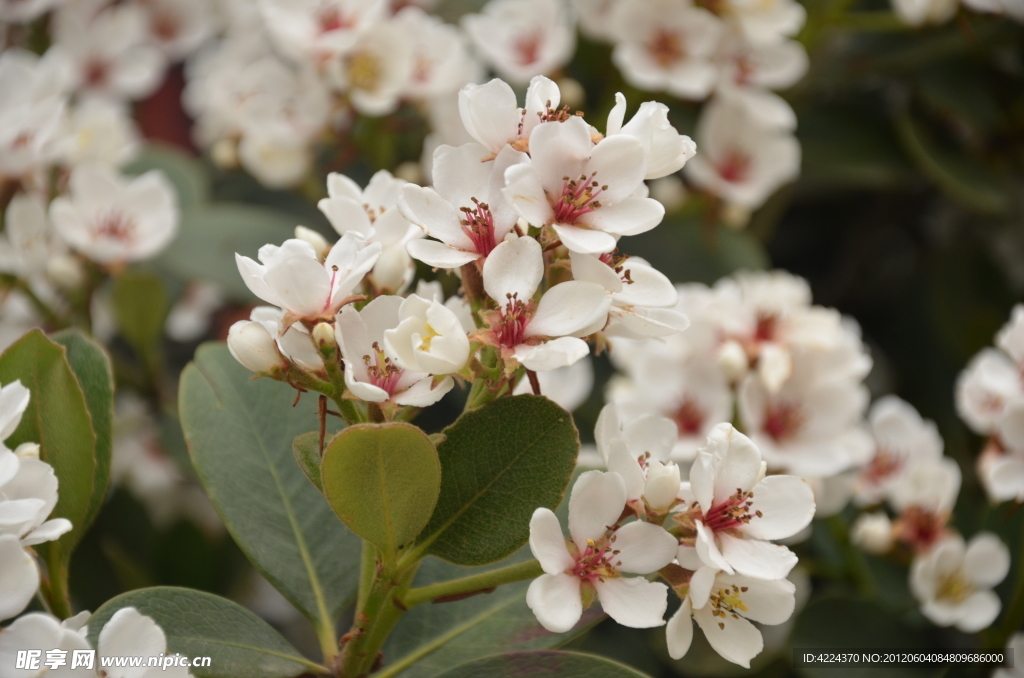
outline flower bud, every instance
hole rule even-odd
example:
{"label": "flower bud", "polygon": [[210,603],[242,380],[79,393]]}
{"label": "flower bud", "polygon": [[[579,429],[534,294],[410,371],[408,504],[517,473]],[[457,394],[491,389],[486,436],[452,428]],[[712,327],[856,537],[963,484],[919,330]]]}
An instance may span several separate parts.
{"label": "flower bud", "polygon": [[217,167],[224,169],[231,169],[238,166],[239,160],[236,141],[230,139],[221,139],[214,143],[211,149],[211,159]]}
{"label": "flower bud", "polygon": [[297,226],[295,230],[295,238],[306,242],[312,245],[319,259],[325,259],[331,248],[331,244],[319,233],[313,230],[303,226]]}
{"label": "flower bud", "polygon": [[27,442],[21,444],[14,450],[14,454],[21,459],[40,459],[40,447],[39,443]]}
{"label": "flower bud", "polygon": [[583,108],[586,104],[586,93],[585,89],[580,82],[572,78],[565,77],[560,79],[557,84],[560,92],[560,104],[567,106],[571,109]]}
{"label": "flower bud", "polygon": [[667,510],[676,499],[680,489],[681,479],[679,467],[673,462],[661,463],[654,462],[648,468],[648,473],[644,491],[644,498],[651,509],[658,511]]}
{"label": "flower bud", "polygon": [[650,197],[656,200],[662,204],[667,212],[673,212],[682,206],[686,199],[687,193],[682,181],[678,175],[669,175],[652,181],[650,185]]}
{"label": "flower bud", "polygon": [[725,377],[731,382],[737,382],[745,376],[748,368],[748,359],[746,353],[741,345],[733,339],[724,343],[719,349],[717,355],[717,362]]}
{"label": "flower bud", "polygon": [[333,353],[337,346],[337,342],[335,334],[335,328],[330,324],[326,322],[320,322],[314,328],[312,334],[313,340],[321,353]]}
{"label": "flower bud", "polygon": [[233,324],[229,330],[227,340],[229,351],[244,366],[254,372],[262,374],[268,374],[279,368],[287,367],[287,363],[281,354],[275,340],[261,323],[255,321],[243,320]]}
{"label": "flower bud", "polygon": [[857,518],[850,531],[850,539],[852,543],[866,552],[878,555],[888,552],[892,546],[893,540],[893,531],[892,524],[888,516],[884,512],[864,513]]}
{"label": "flower bud", "polygon": [[84,282],[84,273],[80,261],[76,258],[70,255],[65,254],[52,257],[47,261],[47,273],[54,282],[61,287],[67,289],[72,289],[80,287]]}

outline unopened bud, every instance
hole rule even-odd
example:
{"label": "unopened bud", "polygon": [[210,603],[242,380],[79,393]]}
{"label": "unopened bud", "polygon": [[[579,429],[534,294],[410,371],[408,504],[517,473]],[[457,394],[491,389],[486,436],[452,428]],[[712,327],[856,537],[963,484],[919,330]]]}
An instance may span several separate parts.
{"label": "unopened bud", "polygon": [[893,541],[893,529],[891,521],[884,512],[864,513],[857,518],[850,531],[850,539],[852,543],[866,552],[879,555],[886,553],[891,549]]}
{"label": "unopened bud", "polygon": [[211,149],[211,158],[215,165],[223,169],[232,169],[238,166],[239,162],[237,144],[233,139],[221,139],[214,143]]}
{"label": "unopened bud", "polygon": [[649,464],[648,475],[644,490],[644,498],[651,509],[658,511],[668,510],[677,497],[680,489],[681,479],[679,467],[674,463],[656,463]]}
{"label": "unopened bud", "polygon": [[580,82],[572,78],[565,77],[559,80],[557,84],[560,94],[560,104],[568,107],[572,110],[585,107],[586,101],[586,91]]}
{"label": "unopened bud", "polygon": [[229,351],[241,364],[250,370],[262,374],[268,374],[277,369],[287,367],[287,362],[281,354],[276,342],[265,327],[259,322],[247,320],[242,320],[233,324],[229,330],[227,340]]}
{"label": "unopened bud", "polygon": [[333,353],[337,346],[337,342],[334,328],[331,324],[324,322],[320,322],[313,328],[312,335],[314,342],[322,354],[329,355]]}
{"label": "unopened bud", "polygon": [[724,343],[719,349],[717,355],[717,362],[725,377],[731,382],[737,382],[745,376],[748,369],[748,358],[744,349],[738,342],[731,340]]}
{"label": "unopened bud", "polygon": [[400,164],[395,170],[394,176],[405,181],[416,184],[423,184],[423,175],[419,162],[407,161]]}
{"label": "unopened bud", "polygon": [[40,445],[37,443],[27,442],[19,445],[14,451],[15,456],[21,459],[40,459]]}
{"label": "unopened bud", "polygon": [[723,224],[727,227],[736,230],[740,230],[745,229],[749,222],[752,215],[751,210],[747,207],[732,203],[725,205],[721,213],[721,219]]}
{"label": "unopened bud", "polygon": [[302,226],[297,226],[295,230],[295,238],[306,242],[312,245],[318,257],[321,261],[325,259],[331,248],[330,243],[319,233],[309,228]]}
{"label": "unopened bud", "polygon": [[81,287],[84,282],[84,272],[80,261],[76,258],[70,255],[56,255],[47,261],[47,273],[52,280],[59,286],[66,289],[72,289]]}
{"label": "unopened bud", "polygon": [[655,180],[650,183],[650,197],[656,200],[662,204],[667,212],[673,212],[682,206],[686,199],[687,193],[682,181],[678,175],[670,175]]}

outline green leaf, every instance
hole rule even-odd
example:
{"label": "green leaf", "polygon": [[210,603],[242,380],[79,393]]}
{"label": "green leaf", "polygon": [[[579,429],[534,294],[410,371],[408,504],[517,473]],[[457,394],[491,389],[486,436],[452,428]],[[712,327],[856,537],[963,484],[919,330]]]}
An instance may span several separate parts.
{"label": "green leaf", "polygon": [[292,450],[296,461],[306,476],[320,492],[324,492],[321,476],[321,459],[319,439],[319,431],[314,431],[297,436],[292,443]]}
{"label": "green leaf", "polygon": [[210,179],[207,169],[200,161],[172,147],[150,143],[145,146],[137,159],[128,165],[124,171],[128,174],[137,175],[153,169],[161,170],[174,186],[176,190],[180,207],[186,209],[208,200]]}
{"label": "green leaf", "polygon": [[111,465],[114,381],[112,367],[108,356],[99,344],[76,329],[71,329],[54,334],[51,339],[65,347],[67,360],[82,389],[96,437],[95,458],[95,467],[90,505],[83,527],[91,525],[106,499],[110,478]]}
{"label": "green leaf", "polygon": [[[543,628],[525,602],[525,594],[530,582],[524,581],[500,587],[492,593],[441,604],[425,604],[417,606],[405,614],[384,649],[385,669],[379,677],[429,678],[472,659],[502,652],[558,648],[581,634],[605,617],[597,605],[587,610],[575,628],[567,633],[555,634]],[[428,556],[417,573],[414,586],[422,586],[487,571],[493,567],[466,569]],[[514,564],[530,557],[529,551],[524,549],[500,564]]]}
{"label": "green leaf", "polygon": [[561,500],[573,472],[579,447],[579,436],[570,414],[551,401],[541,396],[524,395],[500,399],[477,410],[466,413],[444,431],[446,438],[438,447],[442,473],[441,493],[421,540],[430,553],[455,564],[470,566],[488,564],[509,556],[526,543],[529,537],[529,520],[537,507],[555,508]]}
{"label": "green leaf", "polygon": [[98,609],[89,620],[89,641],[97,648],[100,631],[118,610],[134,606],[141,614],[151,617],[163,630],[167,639],[168,654],[179,653],[187,657],[211,657],[210,667],[190,667],[190,673],[197,678],[290,678],[319,667],[304,657],[269,625],[251,612],[233,602],[209,593],[174,587],[158,587],[133,591],[113,598]]}
{"label": "green leaf", "polygon": [[156,267],[181,280],[202,280],[217,283],[226,295],[238,302],[250,302],[253,297],[239,275],[235,262],[235,253],[255,258],[259,248],[268,243],[278,244],[293,236],[297,220],[291,215],[268,208],[229,203],[215,203],[202,205],[183,211],[179,235],[155,261]]}
{"label": "green leaf", "polygon": [[322,495],[311,485],[294,461],[291,450],[293,438],[316,425],[316,414],[309,399],[292,408],[295,391],[285,384],[267,379],[256,379],[230,355],[225,344],[203,344],[182,374],[179,401],[182,428],[196,472],[235,541],[264,576],[317,625],[323,639],[333,632],[333,623],[351,598],[357,584],[361,542],[341,524]]}
{"label": "green leaf", "polygon": [[492,656],[467,663],[438,675],[438,678],[476,678],[483,676],[490,678],[645,678],[645,674],[639,672],[627,666],[599,656],[559,651],[532,651],[530,652],[515,652]]}
{"label": "green leaf", "polygon": [[425,433],[411,424],[395,422],[386,424],[360,424],[348,427],[332,439],[324,454],[321,469],[325,496],[343,522],[355,533],[381,549],[386,561],[392,560],[400,548],[413,541],[427,523],[440,493],[441,471],[438,453]]}
{"label": "green leaf", "polygon": [[115,278],[113,286],[113,303],[120,335],[141,355],[148,355],[158,343],[162,335],[167,311],[167,296],[162,282],[156,275],[144,272],[126,271]]}
{"label": "green leaf", "polygon": [[18,379],[31,393],[31,400],[18,428],[5,444],[12,448],[24,442],[40,443],[41,458],[51,464],[59,481],[59,499],[50,517],[64,517],[71,521],[74,528],[57,542],[50,542],[36,548],[43,551],[60,548],[65,563],[87,527],[92,503],[97,464],[95,454],[97,439],[83,392],[65,354],[65,348],[52,342],[39,330],[33,330],[9,347],[0,357],[0,383],[6,385]]}

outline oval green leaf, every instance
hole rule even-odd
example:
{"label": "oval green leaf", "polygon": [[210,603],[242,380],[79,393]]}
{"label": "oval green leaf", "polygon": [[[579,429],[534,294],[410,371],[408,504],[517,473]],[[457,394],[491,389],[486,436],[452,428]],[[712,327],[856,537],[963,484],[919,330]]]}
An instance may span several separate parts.
{"label": "oval green leaf", "polygon": [[89,620],[89,641],[97,648],[100,631],[118,610],[134,606],[141,614],[151,617],[163,630],[167,639],[168,654],[179,653],[187,657],[211,657],[210,667],[190,667],[189,672],[197,678],[289,678],[311,671],[325,672],[305,658],[270,626],[251,612],[233,602],[209,593],[174,587],[158,587],[133,591],[113,598],[98,609]]}
{"label": "oval green leaf", "polygon": [[210,179],[206,166],[200,161],[175,148],[157,143],[149,142],[136,159],[123,169],[127,174],[136,175],[155,169],[160,170],[175,188],[180,206],[184,209],[206,201],[209,197]]}
{"label": "oval green leaf", "polygon": [[548,399],[540,396],[523,395],[500,399],[477,410],[466,413],[444,431],[445,439],[437,448],[441,463],[442,483],[437,505],[421,539],[428,552],[452,563],[467,566],[485,565],[506,558],[524,545],[529,537],[529,520],[537,507],[555,508],[560,503],[575,467],[580,438],[570,414]]}
{"label": "oval green leaf", "polygon": [[425,432],[410,424],[396,422],[385,424],[361,424],[350,426],[333,438],[325,451],[321,466],[321,473],[325,496],[340,518],[352,531],[381,549],[386,559],[397,554],[398,549],[414,540],[426,525],[438,498],[441,481],[441,467],[436,450]]}
{"label": "oval green leaf", "polygon": [[234,539],[259,571],[320,629],[322,637],[333,631],[333,624],[355,591],[361,547],[360,540],[341,524],[320,492],[313,487],[293,460],[291,448],[294,438],[318,424],[312,398],[292,407],[295,391],[287,385],[267,379],[253,379],[251,373],[235,361],[223,344],[202,345],[182,374],[179,401],[182,428],[196,472]]}
{"label": "oval green leaf", "polygon": [[627,666],[599,656],[571,652],[553,651],[533,651],[529,652],[515,652],[492,656],[464,664],[448,671],[438,674],[438,678],[477,678],[484,675],[490,678],[646,678],[646,675]]}
{"label": "oval green leaf", "polygon": [[148,356],[162,337],[167,308],[167,296],[162,281],[154,274],[145,272],[127,271],[122,273],[114,280],[112,296],[119,332],[130,345],[142,356]]}
{"label": "oval green leaf", "polygon": [[321,466],[320,435],[318,431],[313,431],[298,436],[293,440],[292,447],[293,455],[300,468],[306,476],[320,492],[324,492],[321,476]]}

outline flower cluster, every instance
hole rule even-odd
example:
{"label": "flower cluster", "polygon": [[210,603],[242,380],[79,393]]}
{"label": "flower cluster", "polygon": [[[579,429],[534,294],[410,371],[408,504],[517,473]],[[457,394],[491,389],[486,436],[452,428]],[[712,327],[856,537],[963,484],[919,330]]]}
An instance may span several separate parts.
{"label": "flower cluster", "polygon": [[[687,653],[693,637],[692,617],[703,631],[712,647],[727,660],[745,666],[764,648],[761,634],[750,622],[772,625],[784,623],[795,609],[794,585],[786,578],[798,560],[788,548],[770,542],[795,535],[809,524],[816,508],[810,484],[792,475],[765,476],[766,466],[755,443],[727,423],[713,428],[690,470],[688,482],[681,482],[680,467],[668,460],[676,438],[673,422],[650,414],[623,421],[615,405],[608,405],[602,412],[595,434],[600,454],[610,471],[587,471],[580,476],[570,494],[568,522],[571,540],[564,540],[557,518],[549,509],[537,508],[531,523],[530,547],[546,573],[531,584],[526,600],[543,626],[554,632],[566,632],[578,622],[583,610],[597,598],[607,614],[624,626],[646,628],[664,625],[668,588],[675,591],[682,603],[665,627],[670,655],[678,659]],[[642,577],[626,578],[623,573],[645,575],[657,573],[667,584],[651,582]]]}
{"label": "flower cluster", "polygon": [[[892,7],[901,21],[910,26],[917,27],[930,24],[944,24],[954,17],[961,4],[955,0],[892,0]],[[963,0],[963,6],[971,11],[988,14],[1003,15],[1018,22],[1024,23],[1024,8],[1018,3],[1011,0]]]}
{"label": "flower cluster", "polygon": [[30,603],[40,586],[40,570],[30,547],[55,540],[73,528],[69,520],[62,518],[47,519],[57,503],[58,495],[58,480],[51,466],[39,458],[39,444],[27,442],[20,444],[14,451],[8,449],[4,443],[16,430],[29,403],[31,393],[18,381],[0,387],[0,621],[16,616]]}
{"label": "flower cluster", "polygon": [[[319,206],[341,237],[333,246],[316,232],[299,227],[295,239],[261,248],[257,261],[238,255],[239,272],[254,294],[270,304],[230,328],[229,347],[248,368],[308,388],[298,372],[325,382],[342,369],[347,396],[369,403],[422,407],[434,403],[455,385],[451,376],[485,377],[493,392],[511,391],[525,375],[574,365],[590,352],[584,337],[609,336],[646,337],[671,335],[687,327],[686,317],[675,309],[677,293],[666,277],[641,260],[618,254],[618,239],[655,228],[665,212],[661,204],[647,196],[644,182],[677,171],[695,152],[692,142],[670,126],[665,106],[650,101],[625,125],[625,103],[615,107],[603,135],[560,103],[560,91],[555,83],[540,75],[532,81],[521,109],[510,86],[501,80],[465,87],[458,97],[462,123],[476,141],[435,149],[432,171],[434,186],[426,188],[378,172],[364,190],[340,174],[328,177],[329,196]],[[462,278],[462,293],[443,302],[435,291],[402,296],[414,278],[413,258],[436,268],[455,269]]]}

